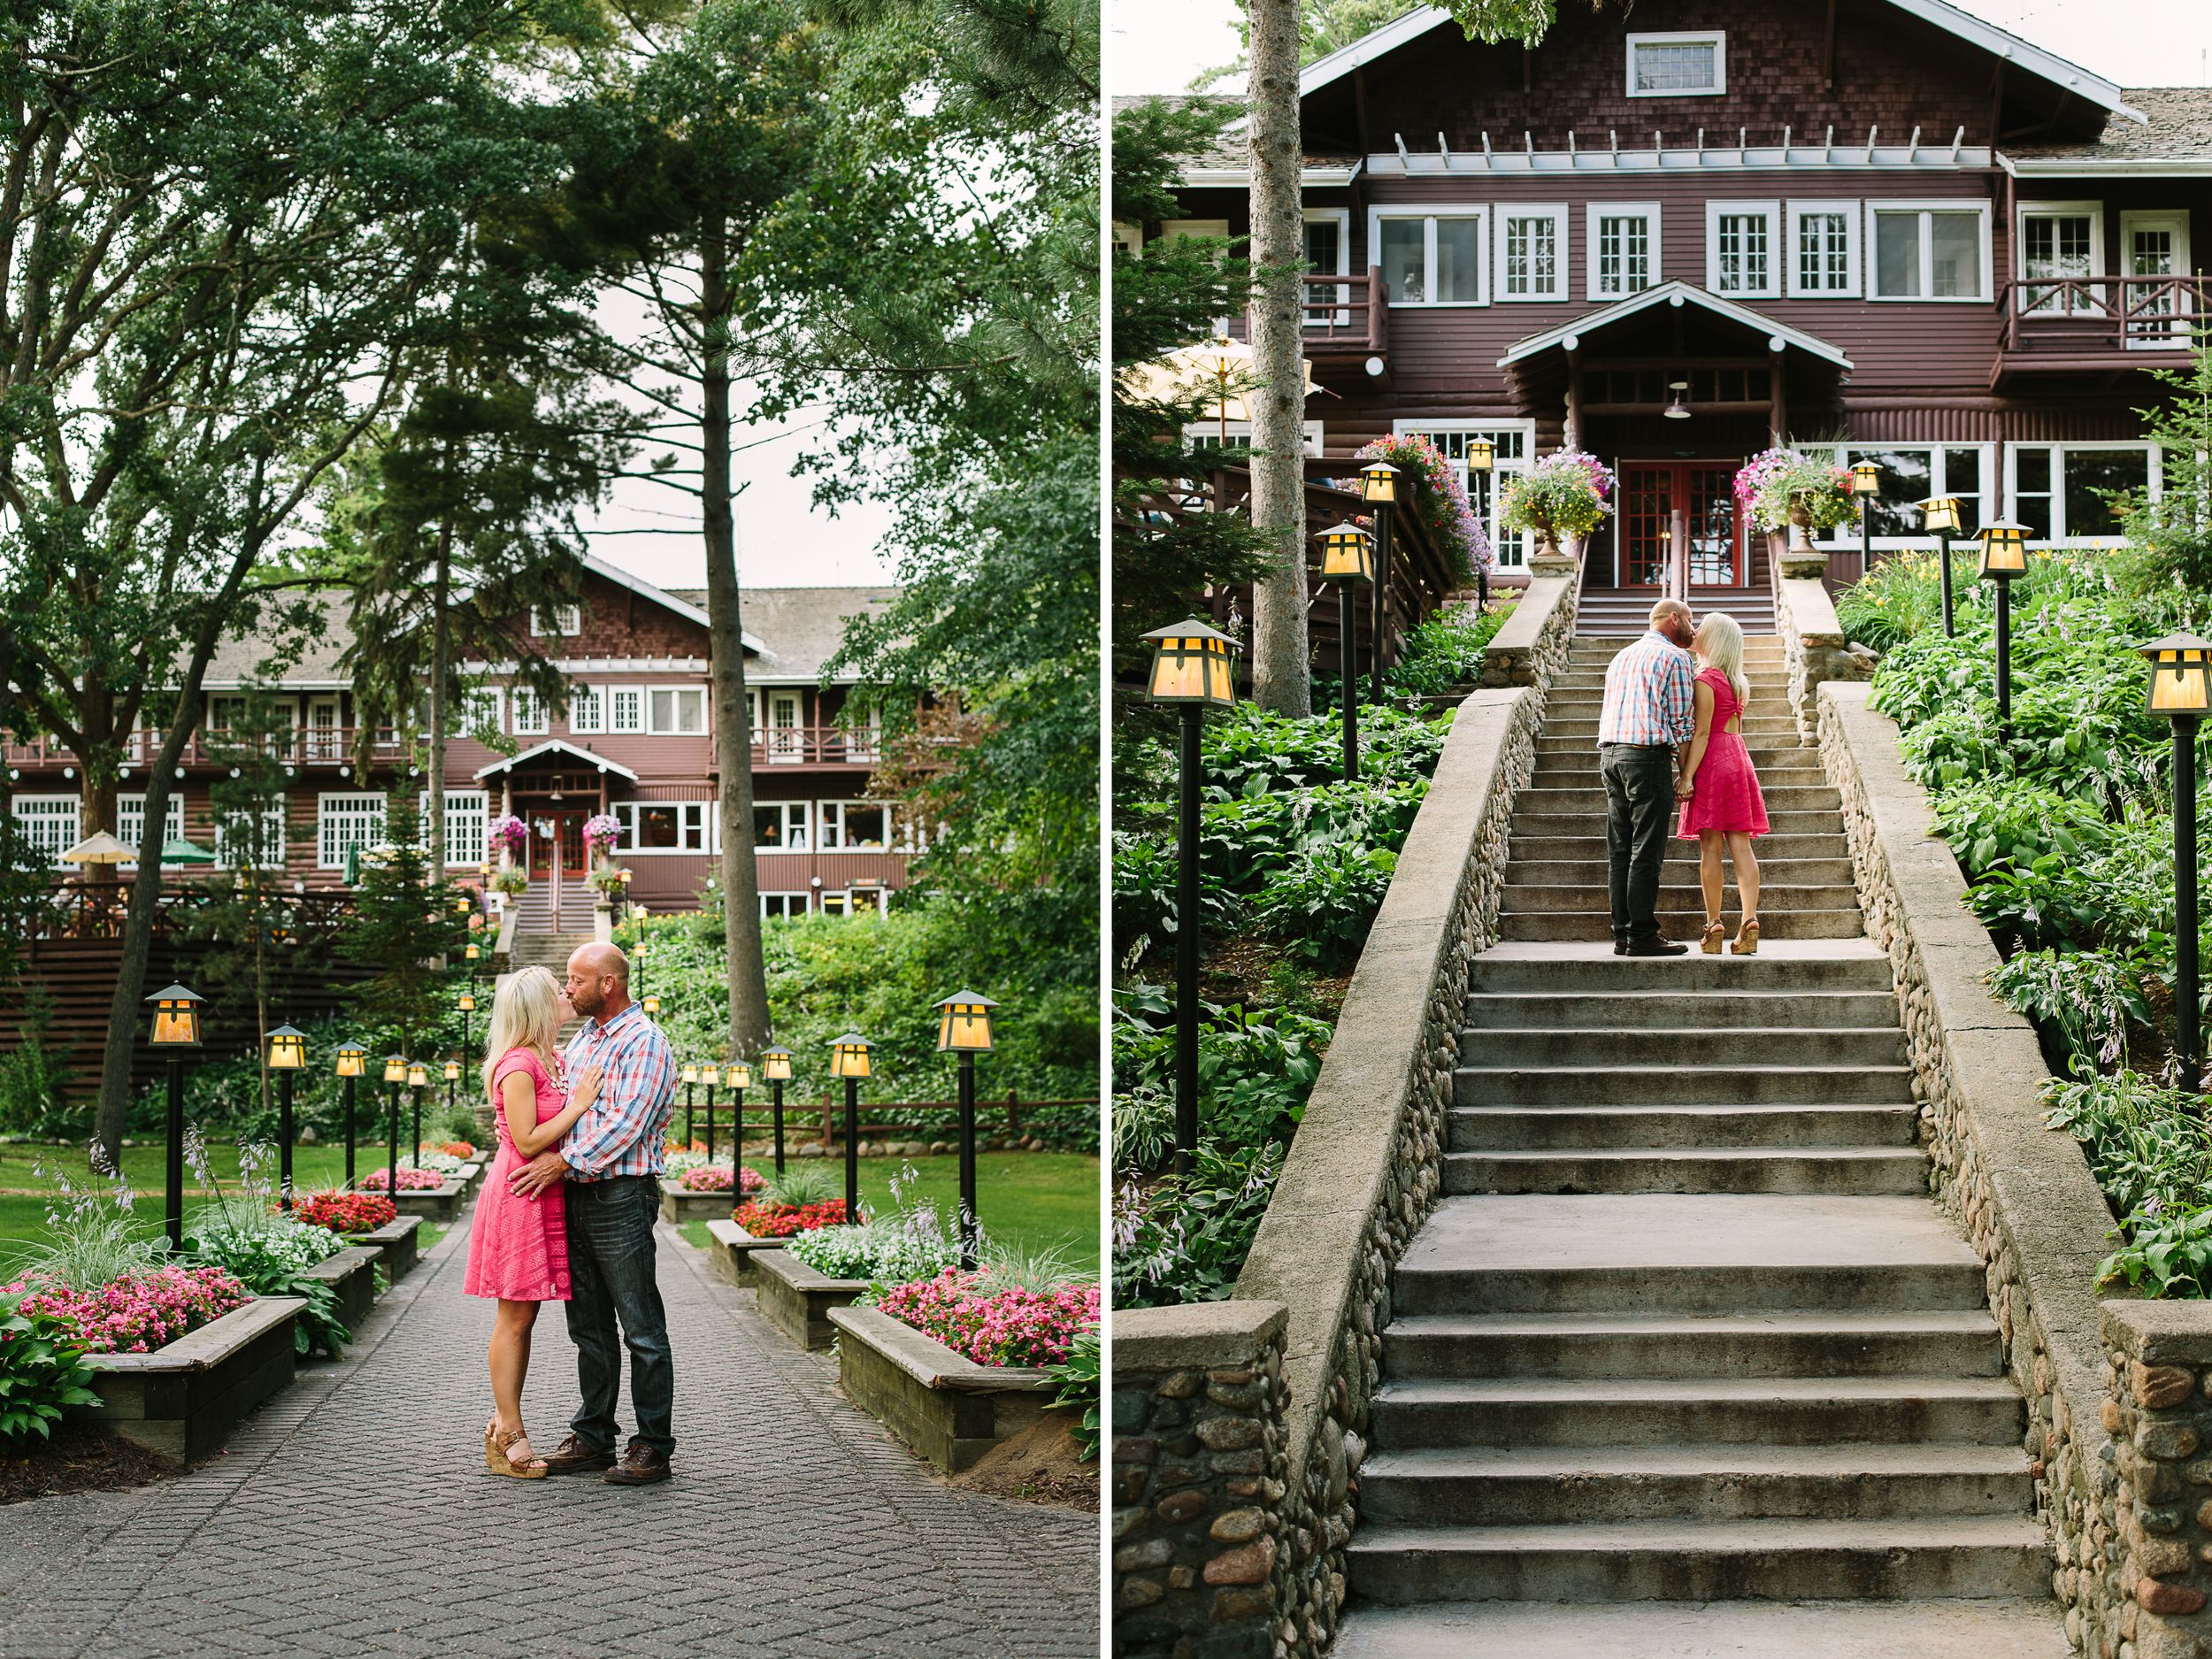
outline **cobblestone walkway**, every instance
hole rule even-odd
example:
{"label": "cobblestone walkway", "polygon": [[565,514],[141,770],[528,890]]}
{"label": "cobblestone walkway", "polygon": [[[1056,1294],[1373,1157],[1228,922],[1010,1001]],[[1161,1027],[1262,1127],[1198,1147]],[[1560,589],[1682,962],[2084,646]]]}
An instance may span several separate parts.
{"label": "cobblestone walkway", "polygon": [[[491,1475],[480,1464],[490,1305],[462,1295],[465,1224],[378,1306],[343,1363],[316,1364],[232,1433],[227,1455],[180,1479],[137,1491],[65,1497],[0,1508],[0,1654],[6,1659],[128,1659],[154,1655],[691,1655],[741,1652],[755,1659],[874,1655],[933,1659],[1092,1659],[1097,1653],[1097,1517],[953,1491],[835,1390],[833,1364],[795,1351],[666,1227],[660,1229],[660,1275],[678,1365],[676,1479],[630,1491],[581,1476],[524,1483]],[[545,1447],[558,1441],[574,1400],[573,1354],[557,1310],[542,1317],[525,1410]]]}

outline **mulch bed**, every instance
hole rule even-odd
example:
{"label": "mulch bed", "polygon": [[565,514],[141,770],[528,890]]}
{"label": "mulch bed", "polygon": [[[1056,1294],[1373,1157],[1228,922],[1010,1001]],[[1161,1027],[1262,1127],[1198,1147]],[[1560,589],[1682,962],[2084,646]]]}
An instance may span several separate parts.
{"label": "mulch bed", "polygon": [[0,1439],[0,1505],[77,1492],[132,1488],[183,1473],[180,1466],[155,1452],[82,1424],[66,1423],[55,1426],[50,1438]]}

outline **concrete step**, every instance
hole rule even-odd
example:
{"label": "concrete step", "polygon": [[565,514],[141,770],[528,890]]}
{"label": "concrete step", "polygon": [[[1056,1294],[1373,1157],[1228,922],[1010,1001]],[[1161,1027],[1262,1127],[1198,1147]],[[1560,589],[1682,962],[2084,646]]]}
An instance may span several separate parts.
{"label": "concrete step", "polygon": [[[1573,710],[1564,714],[1548,714],[1539,737],[1557,740],[1571,740],[1585,742],[1594,748],[1598,741],[1600,717],[1595,710],[1586,715]],[[1747,716],[1741,733],[1754,747],[1787,747],[1798,727],[1786,715],[1754,715]],[[1814,746],[1800,744],[1809,750]]]}
{"label": "concrete step", "polygon": [[[1815,888],[1855,892],[1852,865],[1847,857],[1795,859],[1764,857],[1763,851],[1757,856],[1763,891]],[[1609,862],[1601,846],[1597,856],[1555,860],[1510,857],[1504,874],[1508,886],[1580,886],[1609,879]],[[1701,864],[1694,857],[1670,857],[1662,864],[1662,887],[1699,889]],[[1735,885],[1732,867],[1724,863],[1724,875],[1731,889]],[[1696,842],[1684,843],[1694,850]]]}
{"label": "concrete step", "polygon": [[[1592,910],[1516,910],[1509,903],[1500,920],[1500,937],[1511,941],[1580,941],[1609,938],[1606,905],[1601,902]],[[1792,910],[1778,909],[1770,896],[1762,895],[1762,949],[1775,941],[1859,938],[1863,935],[1863,920],[1857,909]],[[1694,941],[1697,928],[1670,918],[1678,942]],[[1732,890],[1730,907],[1723,913],[1732,934],[1739,912]],[[1663,888],[1662,913],[1669,912]]]}
{"label": "concrete step", "polygon": [[1857,1602],[1829,1600],[1726,1601],[1699,1604],[1671,1602],[1444,1601],[1397,1608],[1363,1601],[1346,1611],[1331,1659],[1464,1659],[1468,1655],[1510,1655],[1513,1659],[2070,1659],[2059,1605],[2047,1593],[2039,1599],[1923,1599]]}
{"label": "concrete step", "polygon": [[[1601,825],[1595,826],[1600,833],[1589,833],[1593,826],[1585,821],[1578,827],[1583,833],[1561,835],[1523,833],[1517,819],[1509,843],[1509,861],[1549,861],[1605,864],[1609,854]],[[1754,840],[1755,853],[1763,870],[1772,862],[1802,859],[1848,860],[1848,843],[1840,832],[1824,834],[1785,834],[1774,832]],[[1671,836],[1665,846],[1668,864],[1684,864],[1695,867],[1701,856],[1697,841]]]}
{"label": "concrete step", "polygon": [[[1601,670],[1571,668],[1555,678],[1547,693],[1546,713],[1552,714],[1568,706],[1601,704],[1607,678]],[[1786,706],[1788,688],[1786,675],[1778,662],[1771,669],[1750,664],[1745,676],[1752,710],[1771,699],[1771,705],[1763,711],[1772,714],[1776,706]]]}
{"label": "concrete step", "polygon": [[1601,935],[1555,947],[1531,942],[1502,941],[1471,959],[1470,995],[1601,995],[1654,991],[1687,994],[1717,991],[1855,991],[1891,993],[1892,975],[1886,955],[1865,938],[1810,941],[1777,941],[1780,949],[1742,957],[1705,956],[1694,950],[1678,958],[1615,957],[1609,941]]}
{"label": "concrete step", "polygon": [[[1604,813],[1607,808],[1606,790],[1594,783],[1587,787],[1525,788],[1516,797],[1516,810],[1537,814]],[[1834,787],[1824,784],[1816,787],[1788,786],[1762,790],[1767,811],[1821,811],[1839,814],[1839,794]]]}
{"label": "concrete step", "polygon": [[1677,1104],[1828,1103],[1903,1102],[1912,1099],[1910,1066],[1856,1064],[1846,1065],[1767,1066],[1750,1071],[1733,1066],[1642,1065],[1460,1066],[1455,1071],[1455,1105]]}
{"label": "concrete step", "polygon": [[[1540,757],[1526,787],[1532,790],[1567,789],[1604,790],[1603,772],[1596,749],[1578,749],[1575,753]],[[1789,757],[1763,764],[1755,759],[1753,767],[1763,800],[1784,789],[1826,787],[1829,779],[1810,750],[1781,751]]]}
{"label": "concrete step", "polygon": [[1896,1026],[1821,1028],[1808,1025],[1784,1028],[1682,1026],[1656,1038],[1648,1028],[1466,1027],[1458,1033],[1461,1068],[1491,1069],[1644,1067],[1657,1056],[1671,1069],[1710,1068],[1751,1072],[1768,1070],[1777,1059],[1791,1062],[1787,1069],[1853,1067],[1902,1067],[1907,1062],[1903,1035]]}
{"label": "concrete step", "polygon": [[[1510,820],[1513,839],[1596,836],[1602,849],[1606,818],[1602,803],[1594,813],[1586,808],[1517,808]],[[1809,835],[1839,837],[1843,832],[1839,809],[1804,810],[1781,807],[1770,796],[1765,799],[1770,835],[1754,840],[1755,851],[1765,857],[1770,841],[1779,838]],[[1699,844],[1694,840],[1681,840],[1670,836],[1669,849],[1695,857]],[[1602,797],[1601,790],[1591,789],[1589,793]]]}
{"label": "concrete step", "polygon": [[1563,1106],[1540,1108],[1505,1106],[1452,1109],[1448,1117],[1448,1146],[1450,1152],[1558,1152],[1585,1148],[1615,1151],[1656,1148],[1912,1148],[1916,1141],[1919,1108],[1907,1102],[1885,1104],[1758,1106]]}
{"label": "concrete step", "polygon": [[[1722,1522],[1649,1522],[1483,1527],[1362,1526],[1347,1547],[1348,1579],[1352,1591],[1379,1603],[1540,1600],[1553,1602],[1845,1599],[1892,1601],[1916,1597],[2027,1597],[2047,1594],[2050,1563],[2043,1525],[2022,1515],[1872,1521],[1779,1519]],[[1824,1652],[1816,1646],[1798,1650],[1810,1659]],[[1909,1645],[1892,1654],[1924,1652]]]}
{"label": "concrete step", "polygon": [[1925,1194],[1929,1159],[1917,1147],[1807,1146],[1793,1148],[1690,1148],[1455,1151],[1443,1156],[1443,1191],[1448,1194],[1746,1194],[1868,1195]]}
{"label": "concrete step", "polygon": [[1396,1379],[1387,1381],[1371,1404],[1378,1451],[1440,1447],[1644,1446],[1699,1442],[1784,1447],[1933,1441],[2017,1448],[2025,1417],[2025,1404],[2007,1379],[1949,1377],[1930,1373],[1915,1376],[1734,1378],[1694,1379]]}
{"label": "concrete step", "polygon": [[[1383,1336],[1385,1374],[1397,1379],[1541,1378],[1636,1379],[1819,1376],[1895,1377],[1934,1371],[1962,1376],[1998,1378],[2002,1366],[2001,1333],[1985,1309],[1962,1307],[1908,1312],[1763,1313],[1685,1317],[1521,1313],[1399,1315]],[[1841,1287],[1834,1274],[1821,1280],[1808,1271],[1800,1288],[1819,1294]]]}
{"label": "concrete step", "polygon": [[1442,1447],[1374,1453],[1359,1471],[1362,1525],[1394,1522],[1448,1526],[1671,1520],[1727,1521],[1770,1518],[1840,1519],[2027,1514],[2033,1502],[2028,1459],[2018,1446],[1921,1443],[1770,1447],[1727,1443],[1604,1448]]}
{"label": "concrete step", "polygon": [[[1818,750],[1799,745],[1793,729],[1787,741],[1750,745],[1748,750],[1754,765],[1763,777],[1769,769],[1778,768],[1820,770]],[[1577,765],[1586,760],[1593,770],[1598,766],[1601,759],[1595,744],[1578,738],[1540,737],[1536,745],[1539,766]]]}
{"label": "concrete step", "polygon": [[1465,999],[1464,1019],[1471,1029],[1580,1029],[1603,1025],[1618,1030],[1748,1029],[1778,1027],[1793,1013],[1804,1012],[1809,1024],[1822,1029],[1894,1029],[1899,1018],[1895,997],[1887,992],[1743,991],[1732,989],[1694,995],[1674,992],[1594,990],[1558,994],[1490,992],[1471,994]]}

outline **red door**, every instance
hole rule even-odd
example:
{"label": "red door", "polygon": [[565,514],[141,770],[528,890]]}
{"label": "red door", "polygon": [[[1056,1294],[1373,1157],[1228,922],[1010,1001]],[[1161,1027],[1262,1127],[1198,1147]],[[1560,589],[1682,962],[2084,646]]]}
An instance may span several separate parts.
{"label": "red door", "polygon": [[1733,588],[1744,586],[1747,570],[1732,489],[1736,463],[1623,463],[1619,468],[1619,582],[1624,588],[1663,588],[1671,585],[1674,536],[1684,534],[1688,546],[1688,586],[1693,588]]}
{"label": "red door", "polygon": [[530,874],[533,879],[549,879],[557,874],[564,882],[581,879],[586,872],[583,842],[583,826],[588,812],[541,812],[531,813]]}

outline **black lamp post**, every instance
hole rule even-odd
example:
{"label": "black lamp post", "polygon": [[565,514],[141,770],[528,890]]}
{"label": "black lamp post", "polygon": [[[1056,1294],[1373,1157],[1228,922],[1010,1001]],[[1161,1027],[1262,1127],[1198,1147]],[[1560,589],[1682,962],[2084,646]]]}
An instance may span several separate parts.
{"label": "black lamp post", "polygon": [[396,1210],[397,1187],[396,1181],[400,1093],[407,1079],[408,1065],[404,1056],[396,1055],[387,1057],[383,1079],[390,1086],[388,1147],[388,1184],[385,1193],[393,1200]]}
{"label": "black lamp post", "polygon": [[1206,706],[1230,707],[1235,699],[1232,654],[1238,643],[1201,622],[1193,620],[1142,636],[1156,648],[1147,694],[1153,702],[1181,704],[1178,861],[1177,1088],[1177,1172],[1188,1173],[1197,1134],[1199,912],[1199,856],[1202,716]]}
{"label": "black lamp post", "polygon": [[1954,497],[1934,497],[1919,503],[1925,528],[1938,534],[1939,541],[1939,575],[1945,637],[1955,637],[1951,559],[1951,538],[1962,526],[1959,500]]}
{"label": "black lamp post", "polygon": [[2009,582],[2025,572],[2025,538],[2030,530],[2024,525],[2000,521],[1984,525],[1979,534],[1981,547],[1978,575],[1996,583],[1996,701],[2001,742],[2009,741],[2009,641],[2010,638]]}
{"label": "black lamp post", "polygon": [[268,1032],[264,1062],[267,1068],[279,1073],[280,1118],[280,1190],[281,1209],[288,1213],[293,1209],[294,1073],[306,1064],[306,1034],[287,1025]]}
{"label": "black lamp post", "polygon": [[657,1018],[661,1007],[660,999],[656,995],[649,995],[642,998],[641,1004],[644,1011],[649,1018]]}
{"label": "black lamp post", "polygon": [[857,1092],[859,1080],[872,1076],[870,1041],[856,1033],[849,1033],[833,1041],[832,1075],[844,1079],[846,1094],[845,1119],[846,1220],[849,1225],[857,1225],[860,1217],[857,1198],[858,1162]]}
{"label": "black lamp post", "polygon": [[694,1133],[694,1091],[699,1080],[699,1066],[695,1063],[683,1065],[680,1077],[685,1087],[685,1103],[686,1118],[685,1148],[688,1150]]}
{"label": "black lamp post", "polygon": [[457,1005],[464,1017],[464,1041],[462,1051],[465,1056],[472,1048],[471,1025],[472,1014],[477,1005],[472,979],[470,987],[460,994],[457,999]]}
{"label": "black lamp post", "polygon": [[1879,495],[1880,480],[1878,466],[1872,462],[1862,462],[1852,466],[1852,492],[1857,502],[1862,532],[1862,576],[1871,572],[1871,510]]}
{"label": "black lamp post", "polygon": [[939,1051],[956,1054],[958,1064],[958,1095],[961,1264],[964,1271],[975,1267],[977,1237],[979,1232],[976,1184],[974,1064],[976,1054],[992,1050],[990,1010],[1000,1004],[965,989],[934,1004],[941,1011]]}
{"label": "black lamp post", "polygon": [[185,1049],[202,1046],[199,1006],[204,999],[178,983],[145,999],[156,1004],[150,1043],[166,1048],[168,1094],[165,1210],[168,1245],[172,1253],[181,1253],[183,1234],[183,1084]]}
{"label": "black lamp post", "polygon": [[410,1161],[414,1168],[420,1169],[422,1095],[429,1082],[426,1067],[419,1063],[411,1063],[408,1069],[407,1084],[412,1094],[412,1146]]}
{"label": "black lamp post", "polygon": [[345,1190],[353,1190],[356,1175],[356,1082],[364,1071],[367,1051],[359,1044],[346,1044],[336,1051],[336,1075],[344,1079],[345,1156],[344,1176]]}
{"label": "black lamp post", "polygon": [[1373,508],[1376,529],[1373,570],[1373,618],[1371,701],[1379,705],[1385,701],[1384,679],[1388,575],[1390,567],[1392,511],[1394,504],[1397,468],[1379,461],[1368,464],[1361,472],[1363,498]]}
{"label": "black lamp post", "polygon": [[1355,611],[1353,590],[1356,582],[1374,580],[1373,539],[1356,526],[1344,525],[1323,533],[1323,581],[1333,583],[1338,588],[1340,634],[1340,662],[1343,678],[1342,728],[1344,776],[1348,781],[1359,776],[1356,703],[1355,690]]}
{"label": "black lamp post", "polygon": [[[750,1067],[742,1062],[727,1065],[724,1073],[724,1084],[732,1097],[730,1129],[733,1165],[733,1202],[739,1196],[738,1171],[742,1157],[744,1128],[743,1124],[744,1095],[752,1084]],[[713,1152],[713,1119],[710,1111],[708,1128],[708,1149],[710,1159]]]}
{"label": "black lamp post", "polygon": [[2200,724],[2212,706],[2212,642],[2178,633],[2139,649],[2152,665],[2146,710],[2170,718],[2172,725],[2176,910],[2176,1048],[2181,1087],[2195,1093],[2201,1081],[2202,1046],[2199,983],[2199,911],[2197,885],[2195,751]]}
{"label": "black lamp post", "polygon": [[448,1134],[451,1133],[451,1124],[457,1116],[457,1084],[462,1069],[458,1061],[449,1060],[444,1064],[443,1071],[449,1092],[449,1125]]}
{"label": "black lamp post", "polygon": [[792,1078],[793,1051],[780,1046],[771,1046],[762,1051],[763,1075],[772,1086],[773,1168],[780,1178],[784,1171],[785,1164],[783,1098],[784,1083]]}
{"label": "black lamp post", "polygon": [[705,1108],[707,1129],[706,1137],[706,1149],[710,1160],[713,1145],[713,1123],[715,1109],[715,1097],[719,1074],[716,1067],[710,1065],[703,1071],[706,1091]]}
{"label": "black lamp post", "polygon": [[[1494,446],[1489,440],[1470,437],[1463,444],[1470,486],[1476,473],[1489,474],[1493,471],[1494,460]],[[1477,573],[1479,612],[1486,611],[1488,601],[1488,572],[1479,569]],[[1474,506],[1471,488],[1470,488],[1471,508]]]}

